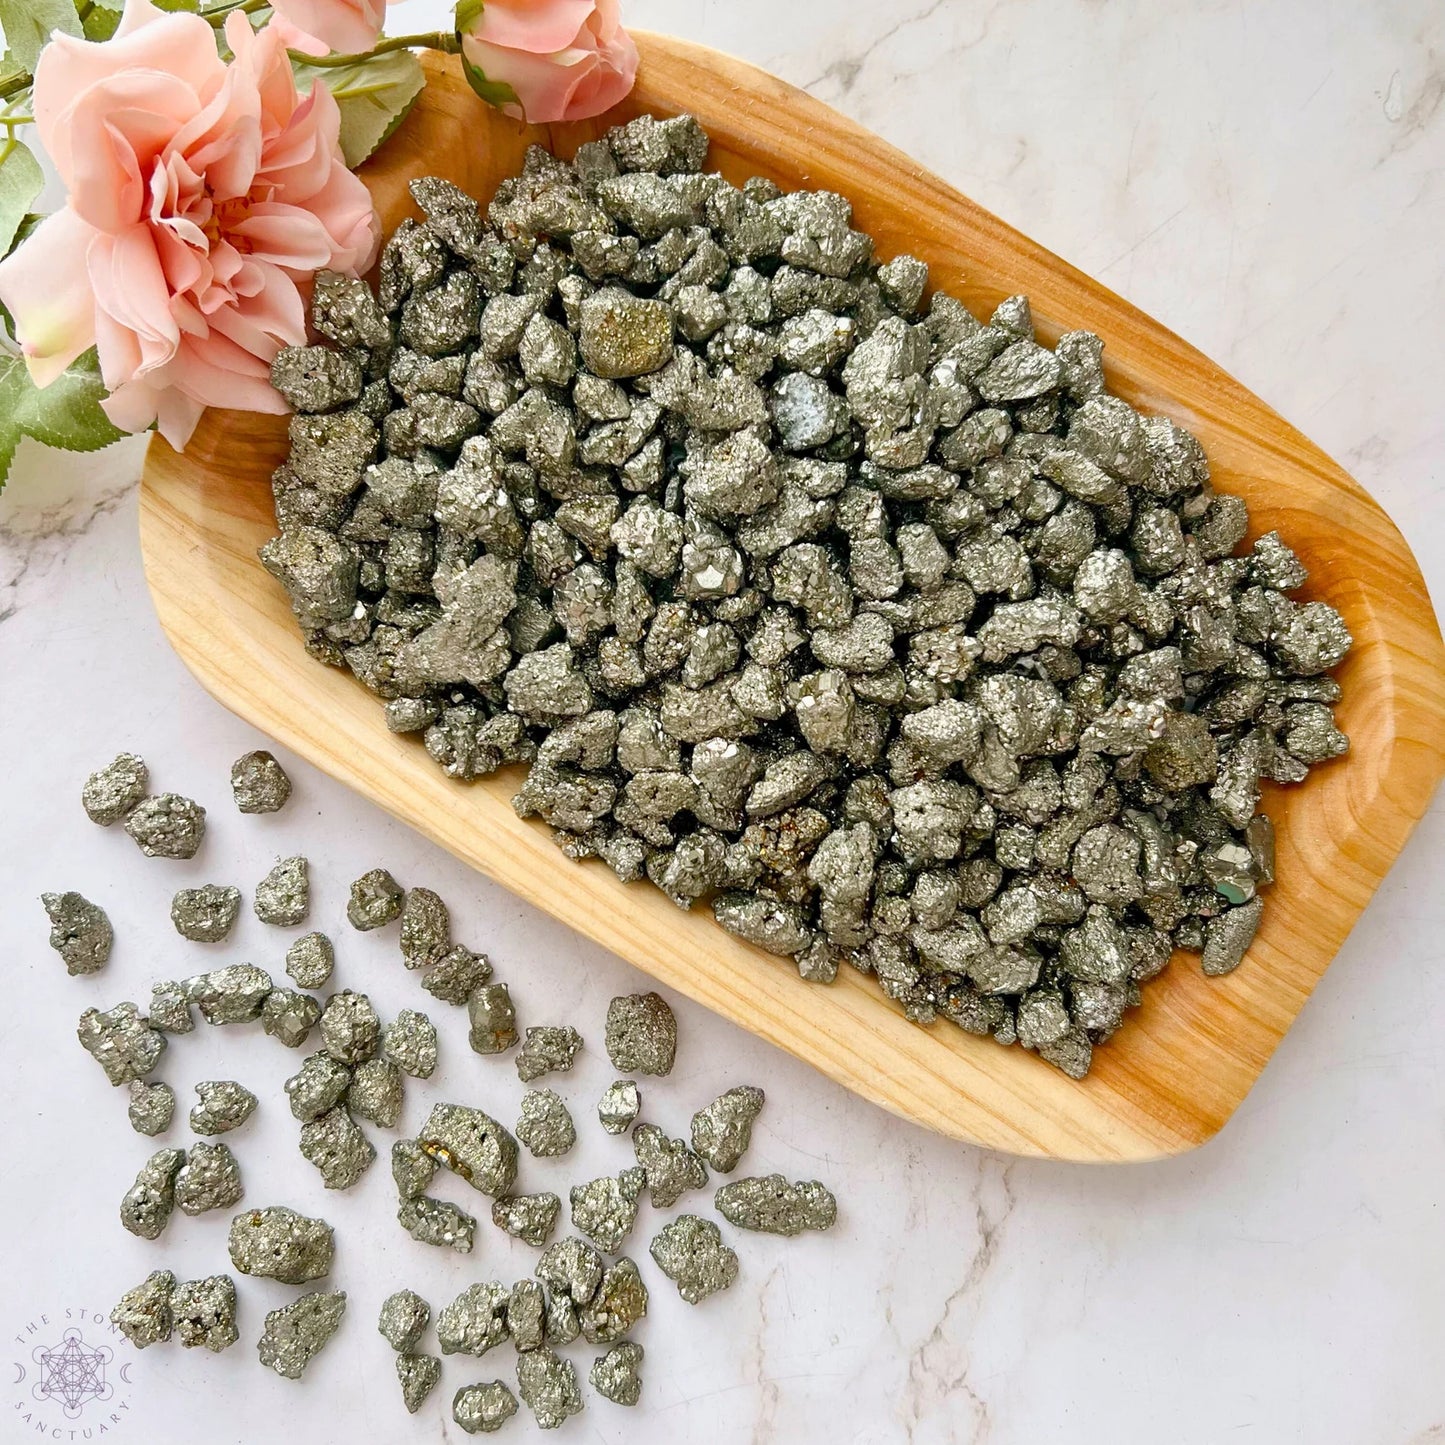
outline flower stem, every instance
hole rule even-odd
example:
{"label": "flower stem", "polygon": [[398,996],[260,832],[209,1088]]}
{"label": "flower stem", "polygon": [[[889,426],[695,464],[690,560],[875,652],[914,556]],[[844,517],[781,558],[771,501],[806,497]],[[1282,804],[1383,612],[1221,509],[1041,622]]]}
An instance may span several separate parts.
{"label": "flower stem", "polygon": [[308,66],[328,68],[357,65],[384,54],[402,49],[425,48],[456,54],[460,49],[460,42],[454,32],[437,31],[389,38],[382,41],[369,52],[350,54],[333,54],[325,56],[311,56],[295,51],[289,52],[294,60]]}
{"label": "flower stem", "polygon": [[35,118],[31,115],[21,114],[17,115],[0,115],[0,126],[12,130],[20,126],[33,123]]}
{"label": "flower stem", "polygon": [[7,101],[29,87],[33,81],[33,76],[28,72],[19,72],[0,85],[0,101]]}
{"label": "flower stem", "polygon": [[244,0],[239,4],[226,4],[201,11],[201,15],[214,29],[223,27],[228,16],[234,12],[250,14],[267,7],[271,0]]}

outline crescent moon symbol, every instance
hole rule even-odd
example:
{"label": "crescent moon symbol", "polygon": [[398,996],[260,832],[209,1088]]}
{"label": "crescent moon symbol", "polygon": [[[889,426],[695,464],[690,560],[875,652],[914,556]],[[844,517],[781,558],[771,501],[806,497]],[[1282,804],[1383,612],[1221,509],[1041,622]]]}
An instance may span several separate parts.
{"label": "crescent moon symbol", "polygon": [[131,1362],[127,1361],[119,1368],[119,1376],[122,1381],[128,1384],[132,1382],[128,1373],[131,1366]]}
{"label": "crescent moon symbol", "polygon": [[14,1383],[20,1383],[24,1380],[26,1372],[24,1366],[17,1362],[15,1366],[17,1373]]}

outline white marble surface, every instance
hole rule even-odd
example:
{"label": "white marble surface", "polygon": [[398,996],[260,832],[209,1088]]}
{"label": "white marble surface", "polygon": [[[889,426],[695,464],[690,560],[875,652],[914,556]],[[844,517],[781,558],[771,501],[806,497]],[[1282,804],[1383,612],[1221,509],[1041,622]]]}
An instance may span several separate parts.
{"label": "white marble surface", "polygon": [[[645,1089],[649,1115],[678,1133],[697,1104],[727,1084],[757,1079],[770,1095],[748,1164],[833,1184],[843,1216],[831,1237],[740,1240],[744,1273],[733,1291],[691,1311],[654,1272],[644,1404],[630,1413],[596,1399],[559,1440],[670,1442],[890,1442],[1393,1445],[1444,1439],[1445,949],[1445,804],[1437,802],[1257,1087],[1219,1139],[1190,1157],[1108,1170],[1009,1161],[904,1126],[683,1000],[678,1071]],[[589,1118],[609,1071],[598,1047],[606,998],[646,982],[298,763],[292,806],[270,820],[238,817],[224,781],[232,757],[264,741],[202,694],[161,639],[141,577],[135,534],[136,443],[85,460],[25,447],[0,506],[0,756],[3,762],[0,1061],[4,1068],[1,1336],[28,1378],[3,1371],[2,1440],[112,1438],[151,1445],[459,1439],[445,1406],[458,1385],[508,1371],[508,1354],[446,1361],[442,1387],[414,1421],[403,1414],[374,1312],[386,1291],[410,1283],[438,1304],[470,1279],[523,1274],[528,1253],[485,1225],[471,1260],[435,1256],[396,1231],[384,1161],[350,1195],[328,1198],[299,1156],[277,1089],[295,1059],[271,1040],[208,1029],[177,1042],[162,1074],[186,1094],[199,1078],[235,1075],[264,1092],[262,1110],[236,1139],[252,1202],[286,1201],[334,1220],[352,1316],[303,1386],[263,1373],[253,1355],[262,1314],[293,1292],[268,1282],[242,1282],[243,1344],[222,1356],[155,1348],[135,1360],[104,1416],[93,1405],[74,1426],[29,1399],[33,1350],[162,1263],[192,1276],[225,1267],[223,1219],[178,1217],[155,1246],[121,1232],[114,1207],[148,1146],[124,1125],[124,1102],[73,1043],[73,1018],[214,956],[172,934],[165,909],[175,887],[210,879],[253,885],[278,850],[308,852],[316,867],[315,924],[339,933],[338,983],[371,991],[386,1012],[427,999],[397,965],[391,938],[353,935],[341,921],[347,880],[376,862],[451,899],[462,938],[491,952],[529,1019],[573,1018],[595,1047],[562,1088],[586,1140],[566,1168],[527,1164],[524,1183],[552,1188],[625,1159]],[[732,50],[808,86],[1202,346],[1347,464],[1401,523],[1438,598],[1445,596],[1445,280],[1445,19],[1436,0],[1358,2],[968,0],[633,0],[628,18]],[[194,793],[214,810],[207,848],[192,865],[143,861],[126,838],[90,827],[75,801],[84,774],[123,746],[145,753],[160,785]],[[105,903],[120,937],[107,973],[72,981],[45,946],[38,892],[76,887]],[[443,1083],[411,1091],[406,1122],[449,1092],[513,1113],[520,1090],[509,1066],[470,1055],[457,1016],[437,1005],[445,1029]],[[249,917],[216,956],[280,966],[286,937]],[[397,22],[434,23],[442,5],[410,0]]]}

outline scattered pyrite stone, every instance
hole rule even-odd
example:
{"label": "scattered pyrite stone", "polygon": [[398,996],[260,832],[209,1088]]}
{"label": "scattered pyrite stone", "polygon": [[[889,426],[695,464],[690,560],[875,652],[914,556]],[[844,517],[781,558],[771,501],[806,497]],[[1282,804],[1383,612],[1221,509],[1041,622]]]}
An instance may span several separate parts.
{"label": "scattered pyrite stone", "polygon": [[266,750],[256,750],[243,755],[233,765],[231,771],[231,784],[235,803],[240,812],[247,814],[271,813],[280,810],[288,800],[292,789],[290,779],[274,756]]}
{"label": "scattered pyrite stone", "polygon": [[650,1245],[650,1253],[662,1272],[676,1284],[683,1301],[694,1305],[709,1295],[730,1286],[738,1275],[738,1255],[723,1243],[717,1226],[710,1221],[684,1213],[663,1227]]}
{"label": "scattered pyrite stone", "polygon": [[412,1009],[403,1009],[383,1031],[381,1043],[382,1054],[408,1076],[423,1079],[431,1077],[438,1063],[438,1046],[436,1029],[426,1015]]}
{"label": "scattered pyrite stone", "polygon": [[144,1349],[151,1345],[170,1340],[174,1326],[174,1316],[171,1301],[176,1281],[170,1270],[153,1271],[140,1285],[125,1292],[110,1314],[110,1320],[136,1349]]}
{"label": "scattered pyrite stone", "polygon": [[412,1198],[422,1195],[430,1184],[439,1166],[434,1158],[425,1151],[415,1139],[403,1139],[393,1142],[391,1160],[392,1174],[400,1199]]}
{"label": "scattered pyrite stone", "polygon": [[398,1066],[389,1059],[377,1057],[356,1065],[346,1097],[346,1105],[354,1114],[386,1128],[394,1127],[400,1118],[404,1098],[402,1074]]}
{"label": "scattered pyrite stone", "polygon": [[633,1143],[638,1165],[644,1170],[651,1204],[656,1209],[670,1208],[684,1192],[704,1187],[708,1180],[708,1170],[703,1160],[680,1139],[670,1139],[658,1126],[640,1123],[633,1131]]}
{"label": "scattered pyrite stone", "polygon": [[344,1292],[327,1293],[318,1292],[302,1296],[293,1302],[267,1314],[262,1335],[258,1343],[258,1355],[261,1363],[285,1378],[299,1379],[315,1356],[338,1330],[345,1311],[346,1297]]}
{"label": "scattered pyrite stone", "polygon": [[416,1349],[430,1321],[431,1314],[430,1305],[411,1289],[403,1289],[388,1296],[381,1306],[378,1322],[378,1330],[392,1348],[399,1353],[410,1353]]}
{"label": "scattered pyrite stone", "polygon": [[227,1145],[199,1143],[191,1147],[175,1180],[175,1204],[187,1215],[197,1215],[218,1208],[229,1208],[240,1202],[243,1194],[243,1186],[238,1162]]}
{"label": "scattered pyrite stone", "polygon": [[398,1380],[402,1390],[403,1402],[409,1413],[416,1414],[439,1381],[441,1372],[441,1362],[434,1356],[416,1353],[398,1353],[395,1363]]}
{"label": "scattered pyrite stone", "polygon": [[275,1279],[283,1283],[297,1285],[323,1277],[330,1272],[334,1256],[334,1234],[331,1226],[321,1219],[307,1217],[282,1205],[262,1209],[244,1210],[233,1217],[229,1231],[228,1246],[232,1264],[242,1274]]}
{"label": "scattered pyrite stone", "polygon": [[493,1282],[474,1284],[442,1308],[437,1319],[437,1338],[443,1354],[464,1353],[480,1356],[507,1339],[506,1312],[510,1297],[509,1287]]}
{"label": "scattered pyrite stone", "polygon": [[380,1020],[367,994],[344,990],[330,996],[322,1012],[319,1024],[321,1039],[326,1052],[340,1063],[355,1065],[374,1056],[380,1044]]}
{"label": "scattered pyrite stone", "polygon": [[284,1087],[289,1099],[293,1116],[304,1123],[315,1119],[334,1107],[344,1098],[351,1081],[352,1073],[350,1068],[334,1059],[330,1054],[322,1052],[307,1056],[296,1074],[286,1080]]}
{"label": "scattered pyrite stone", "polygon": [[240,891],[232,886],[204,885],[197,888],[179,890],[171,902],[171,917],[177,932],[190,941],[209,943],[222,941],[229,935],[239,914],[241,899]]}
{"label": "scattered pyrite stone", "polygon": [[576,1140],[575,1126],[565,1102],[551,1089],[529,1089],[523,1095],[516,1136],[535,1158],[557,1157],[569,1152]]}
{"label": "scattered pyrite stone", "polygon": [[128,1119],[133,1129],[149,1138],[162,1133],[170,1126],[174,1113],[176,1101],[174,1091],[164,1081],[150,1084],[134,1079],[129,1087]]}
{"label": "scattered pyrite stone", "polygon": [[519,1355],[517,1365],[518,1392],[533,1414],[539,1429],[558,1428],[567,1417],[580,1413],[583,1407],[574,1366],[547,1346]]}
{"label": "scattered pyrite stone", "polygon": [[410,969],[427,967],[441,962],[451,949],[450,916],[444,901],[432,890],[417,886],[407,894],[401,911],[400,942],[405,966]]}
{"label": "scattered pyrite stone", "polygon": [[155,1152],[140,1169],[133,1184],[123,1197],[120,1206],[120,1220],[127,1230],[141,1238],[152,1240],[158,1237],[168,1222],[176,1201],[176,1178],[186,1159],[185,1151],[166,1147]]}
{"label": "scattered pyrite stone", "polygon": [[815,1180],[790,1184],[782,1175],[774,1175],[736,1180],[720,1187],[715,1194],[715,1208],[734,1226],[742,1229],[794,1237],[805,1230],[826,1230],[836,1222],[836,1200],[829,1190]]}
{"label": "scattered pyrite stone", "polygon": [[598,1251],[584,1240],[571,1236],[546,1247],[533,1271],[552,1293],[553,1297],[564,1297],[579,1309],[593,1300],[604,1274],[604,1262]]}
{"label": "scattered pyrite stone", "polygon": [[550,1072],[569,1071],[582,1047],[582,1038],[575,1028],[568,1026],[548,1026],[530,1027],[526,1030],[522,1045],[514,1060],[519,1079],[525,1084]]}
{"label": "scattered pyrite stone", "polygon": [[637,1266],[630,1258],[623,1257],[603,1272],[600,1282],[592,1298],[577,1310],[582,1335],[592,1344],[610,1344],[625,1336],[647,1312],[648,1292]]}
{"label": "scattered pyrite stone", "polygon": [[303,1156],[316,1167],[327,1189],[345,1190],[355,1185],[375,1158],[375,1148],[344,1107],[335,1107],[303,1125],[300,1134],[300,1150]]}
{"label": "scattered pyrite stone", "polygon": [[486,955],[474,953],[462,945],[453,945],[444,958],[422,978],[422,987],[438,1000],[457,1006],[465,1005],[476,988],[488,981],[492,973],[492,965]]}
{"label": "scattered pyrite stone", "polygon": [[439,1247],[451,1248],[463,1254],[470,1253],[475,1239],[476,1220],[449,1201],[438,1200],[422,1194],[404,1197],[399,1201],[397,1219],[417,1242]]}
{"label": "scattered pyrite stone", "polygon": [[194,1031],[195,1021],[191,1009],[193,981],[162,980],[153,983],[148,1015],[151,1027],[172,1034],[184,1034]]}
{"label": "scattered pyrite stone", "polygon": [[256,1108],[257,1098],[252,1092],[234,1081],[205,1081],[195,1085],[199,1101],[190,1111],[189,1120],[191,1129],[199,1135],[212,1136],[228,1132],[245,1122]]}
{"label": "scattered pyrite stone", "polygon": [[305,857],[295,856],[278,862],[257,886],[253,903],[256,916],[264,923],[286,927],[297,925],[304,921],[309,911],[309,865]]}
{"label": "scattered pyrite stone", "polygon": [[285,1047],[295,1048],[303,1044],[320,1019],[321,1007],[311,996],[289,989],[275,989],[267,995],[262,1008],[261,1020],[264,1033],[278,1039]]}
{"label": "scattered pyrite stone", "polygon": [[617,1080],[604,1091],[598,1103],[598,1116],[603,1128],[610,1134],[617,1135],[624,1133],[635,1121],[640,1111],[641,1105],[640,1091],[636,1083],[630,1080]]}
{"label": "scattered pyrite stone", "polygon": [[508,1194],[516,1179],[518,1156],[517,1142],[501,1124],[480,1110],[451,1104],[439,1104],[434,1106],[418,1138],[422,1149],[438,1162],[459,1175],[481,1192],[496,1199]]}
{"label": "scattered pyrite stone", "polygon": [[623,1406],[635,1406],[640,1399],[642,1384],[640,1371],[644,1355],[643,1346],[631,1341],[622,1341],[597,1358],[589,1370],[589,1382],[604,1398]]}
{"label": "scattered pyrite stone", "polygon": [[630,1232],[636,1220],[641,1192],[646,1183],[646,1172],[638,1166],[622,1170],[618,1176],[604,1176],[573,1187],[570,1192],[572,1225],[606,1253],[614,1253]]}
{"label": "scattered pyrite stone", "polygon": [[508,1332],[514,1348],[519,1353],[540,1347],[545,1341],[546,1293],[542,1285],[534,1279],[521,1279],[513,1285],[508,1300],[506,1316]]}
{"label": "scattered pyrite stone", "polygon": [[125,816],[125,830],[146,856],[183,860],[194,858],[204,837],[206,809],[193,801],[172,792],[144,798]]}
{"label": "scattered pyrite stone", "polygon": [[554,1347],[565,1346],[580,1337],[581,1328],[577,1307],[569,1297],[552,1292],[547,1298],[544,1326],[544,1342]]}
{"label": "scattered pyrite stone", "polygon": [[41,899],[51,922],[50,943],[63,959],[71,976],[97,973],[107,963],[113,944],[113,929],[104,911],[75,891],[61,894],[45,893]]}
{"label": "scattered pyrite stone", "polygon": [[286,972],[301,989],[320,989],[329,981],[334,967],[335,958],[333,944],[323,932],[311,932],[296,940],[286,952]]}
{"label": "scattered pyrite stone", "polygon": [[676,1020],[670,1007],[658,993],[649,993],[615,997],[609,1004],[605,1028],[605,1047],[611,1062],[620,1071],[662,1076],[670,1072],[675,1059],[677,1037]]}
{"label": "scattered pyrite stone", "polygon": [[517,1400],[511,1389],[502,1381],[498,1380],[464,1387],[457,1391],[453,1401],[452,1414],[455,1423],[468,1434],[493,1433],[515,1414],[518,1408]]}
{"label": "scattered pyrite stone", "polygon": [[[279,535],[262,548],[314,655],[349,668],[448,774],[464,782],[526,764],[515,807],[553,827],[566,854],[653,882],[679,907],[708,907],[720,926],[826,984],[850,961],[918,1024],[942,1020],[1022,1046],[1076,1076],[1177,946],[1207,951],[1210,974],[1235,966],[1249,944],[1252,903],[1271,879],[1267,859],[1249,844],[1263,780],[1294,783],[1348,745],[1332,718],[1349,630],[1329,604],[1295,598],[1308,570],[1275,532],[1244,548],[1250,520],[1241,499],[1214,492],[1203,448],[1183,429],[1106,393],[1100,337],[1077,331],[1042,346],[1025,296],[1008,297],[986,320],[928,284],[927,265],[904,254],[881,262],[843,197],[705,175],[707,138],[693,120],[642,117],[562,162],[536,147],[486,210],[435,177],[413,183],[426,218],[404,223],[386,245],[379,298],[362,282],[324,275],[313,319],[335,348],[287,348],[275,380],[296,406],[290,457],[274,478]],[[671,1050],[622,1018],[607,1039],[621,1072],[666,1072]],[[425,986],[457,1003],[485,980],[439,962]],[[399,889],[373,921],[394,918]]]}
{"label": "scattered pyrite stone", "polygon": [[469,1022],[469,1042],[473,1050],[481,1054],[492,1054],[506,1051],[517,1042],[516,1014],[507,984],[482,982],[473,989],[467,999]]}
{"label": "scattered pyrite stone", "polygon": [[236,1321],[237,1297],[234,1281],[227,1275],[215,1275],[198,1280],[177,1284],[171,1295],[170,1305],[174,1323],[175,1336],[185,1348],[203,1347],[217,1354],[238,1340]]}
{"label": "scattered pyrite stone", "polygon": [[149,1018],[140,1014],[136,1004],[126,1001],[104,1012],[90,1007],[82,1013],[76,1033],[82,1045],[102,1067],[112,1085],[117,1086],[143,1078],[154,1070],[167,1046],[166,1036],[151,1026]]}
{"label": "scattered pyrite stone", "polygon": [[359,931],[369,931],[385,926],[399,917],[403,908],[404,890],[385,869],[373,869],[352,883],[347,910],[348,921]]}
{"label": "scattered pyrite stone", "polygon": [[493,1204],[492,1213],[493,1224],[536,1248],[544,1246],[555,1229],[561,1210],[561,1200],[555,1193],[542,1192],[533,1194],[512,1196],[498,1200]]}
{"label": "scattered pyrite stone", "polygon": [[197,1006],[206,1022],[217,1026],[248,1022],[260,1017],[267,997],[274,991],[273,981],[265,971],[255,965],[234,964],[188,979],[184,986],[185,998]]}
{"label": "scattered pyrite stone", "polygon": [[149,782],[148,767],[138,755],[122,752],[107,766],[90,775],[82,789],[82,804],[91,821],[102,826],[109,826],[119,821],[146,797]]}
{"label": "scattered pyrite stone", "polygon": [[753,1086],[739,1086],[728,1090],[692,1117],[691,1136],[694,1150],[713,1168],[726,1174],[736,1167],[750,1143],[752,1127],[765,1102],[764,1091]]}

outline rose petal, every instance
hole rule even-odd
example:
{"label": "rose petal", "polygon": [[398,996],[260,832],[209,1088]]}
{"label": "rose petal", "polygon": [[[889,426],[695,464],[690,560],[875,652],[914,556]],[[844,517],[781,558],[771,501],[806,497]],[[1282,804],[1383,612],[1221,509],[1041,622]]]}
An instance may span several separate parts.
{"label": "rose petal", "polygon": [[66,207],[46,217],[27,240],[0,263],[0,301],[10,310],[32,382],[38,387],[48,386],[83,352],[96,343],[94,302],[86,272],[86,253],[97,232],[73,211]]}
{"label": "rose petal", "polygon": [[538,55],[554,54],[572,46],[582,28],[594,14],[595,0],[522,0],[487,0],[480,16],[470,29],[472,36],[486,44]]}
{"label": "rose petal", "polygon": [[380,34],[384,15],[384,4],[374,0],[359,0],[358,4],[345,0],[277,0],[273,7],[277,13],[301,31],[320,40],[333,50],[345,53],[366,51],[372,47]]}
{"label": "rose petal", "polygon": [[206,96],[220,84],[226,70],[216,51],[214,30],[195,14],[168,14],[99,45],[57,33],[42,51],[35,70],[33,94],[37,131],[41,142],[67,186],[71,184],[74,141],[67,113],[74,101],[95,86],[125,72],[148,73],[158,82],[181,84],[197,97]]}

